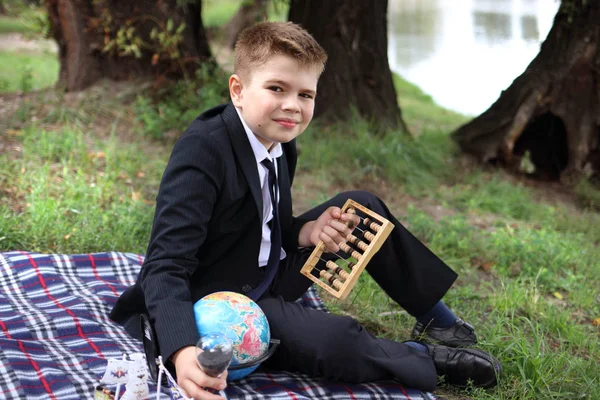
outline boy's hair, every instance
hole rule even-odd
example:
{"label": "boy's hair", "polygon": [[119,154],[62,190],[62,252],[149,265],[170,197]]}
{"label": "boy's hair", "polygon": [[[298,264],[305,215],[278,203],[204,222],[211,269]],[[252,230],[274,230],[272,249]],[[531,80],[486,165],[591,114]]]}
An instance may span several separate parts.
{"label": "boy's hair", "polygon": [[250,27],[241,32],[237,40],[235,47],[234,72],[240,76],[250,73],[255,69],[266,63],[272,57],[276,55],[285,55],[293,58],[303,67],[311,69],[315,68],[319,74],[323,72],[327,58],[326,52],[310,34],[300,26],[291,22],[261,22]]}

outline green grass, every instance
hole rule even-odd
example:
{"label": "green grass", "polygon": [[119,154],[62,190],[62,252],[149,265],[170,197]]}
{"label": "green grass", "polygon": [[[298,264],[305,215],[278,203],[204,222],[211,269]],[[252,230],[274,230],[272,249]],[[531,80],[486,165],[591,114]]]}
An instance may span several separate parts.
{"label": "green grass", "polygon": [[[122,144],[114,135],[107,139],[90,141],[81,129],[66,125],[59,131],[47,131],[31,125],[24,131],[22,148],[23,158],[19,160],[10,160],[8,155],[0,155],[0,164],[6,166],[0,172],[0,184],[10,195],[0,202],[0,250],[20,248],[36,251],[86,252],[112,248],[127,251],[143,252],[145,248],[144,242],[148,240],[152,217],[153,198],[158,178],[166,162],[164,149],[152,153],[163,156],[150,159],[144,151],[134,144]],[[15,197],[21,201],[18,211],[13,210]]]}
{"label": "green grass", "polygon": [[25,21],[19,18],[4,16],[0,16],[0,34],[11,33],[30,33],[32,30],[30,26],[25,23]]}
{"label": "green grass", "polygon": [[227,23],[236,12],[241,4],[243,0],[205,0],[202,4],[202,16],[204,27],[218,27]]}
{"label": "green grass", "polygon": [[11,33],[21,33],[27,35],[35,35],[41,30],[41,24],[45,24],[45,11],[44,7],[37,8],[28,6],[18,1],[5,1],[5,5],[8,11],[8,15],[0,15],[0,34]]}
{"label": "green grass", "polygon": [[[375,180],[383,176],[396,184],[402,184],[407,192],[412,194],[421,193],[428,188],[438,185],[443,179],[451,179],[454,168],[452,164],[455,147],[446,136],[439,133],[428,135],[416,140],[399,132],[390,132],[382,137],[374,135],[367,124],[355,117],[349,124],[332,127],[323,127],[317,122],[306,131],[298,142],[299,151],[301,155],[299,165],[302,170],[311,173],[327,170],[330,180],[346,185],[356,182]],[[336,169],[329,168],[336,164]]]}
{"label": "green grass", "polygon": [[59,63],[56,54],[48,53],[22,52],[6,51],[0,51],[0,92],[30,91],[45,88],[54,85],[58,79]]}
{"label": "green grass", "polygon": [[[202,16],[204,27],[219,27],[225,25],[237,11],[244,0],[205,0],[202,4]],[[267,9],[268,19],[274,21],[286,21],[288,12],[289,5],[283,1],[278,0],[269,2]]]}

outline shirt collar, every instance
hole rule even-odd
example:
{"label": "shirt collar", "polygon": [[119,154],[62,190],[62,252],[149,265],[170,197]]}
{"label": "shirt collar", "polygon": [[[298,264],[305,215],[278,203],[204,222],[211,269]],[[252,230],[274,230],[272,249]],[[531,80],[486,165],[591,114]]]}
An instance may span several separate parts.
{"label": "shirt collar", "polygon": [[271,160],[271,161],[279,157],[283,154],[282,147],[280,143],[275,143],[270,152],[266,149],[264,145],[260,142],[256,136],[250,129],[244,120],[239,109],[235,107],[237,113],[243,126],[250,143],[257,163],[260,164],[265,158]]}

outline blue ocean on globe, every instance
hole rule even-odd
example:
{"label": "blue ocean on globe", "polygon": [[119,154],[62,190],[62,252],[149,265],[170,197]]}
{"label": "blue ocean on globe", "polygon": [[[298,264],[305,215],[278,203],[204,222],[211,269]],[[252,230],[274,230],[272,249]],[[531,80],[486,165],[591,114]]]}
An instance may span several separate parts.
{"label": "blue ocean on globe", "polygon": [[[255,360],[267,352],[270,341],[270,328],[265,314],[253,300],[241,294],[233,292],[217,292],[206,296],[196,302],[194,306],[194,310],[198,332],[202,335],[216,332],[226,336],[233,343],[233,351],[232,366]],[[232,381],[242,379],[257,369],[259,364],[251,367],[238,370],[229,370],[227,380]]]}

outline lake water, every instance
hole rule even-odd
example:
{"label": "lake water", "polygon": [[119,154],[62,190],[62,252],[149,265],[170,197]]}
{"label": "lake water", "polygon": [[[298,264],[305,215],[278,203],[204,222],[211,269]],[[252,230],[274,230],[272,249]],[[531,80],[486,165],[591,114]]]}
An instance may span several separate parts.
{"label": "lake water", "polygon": [[538,53],[541,44],[547,35],[559,6],[559,0],[389,0],[388,19],[388,55],[391,69],[420,87],[442,106],[469,115],[477,115],[486,110],[512,82],[515,78],[519,76]]}

